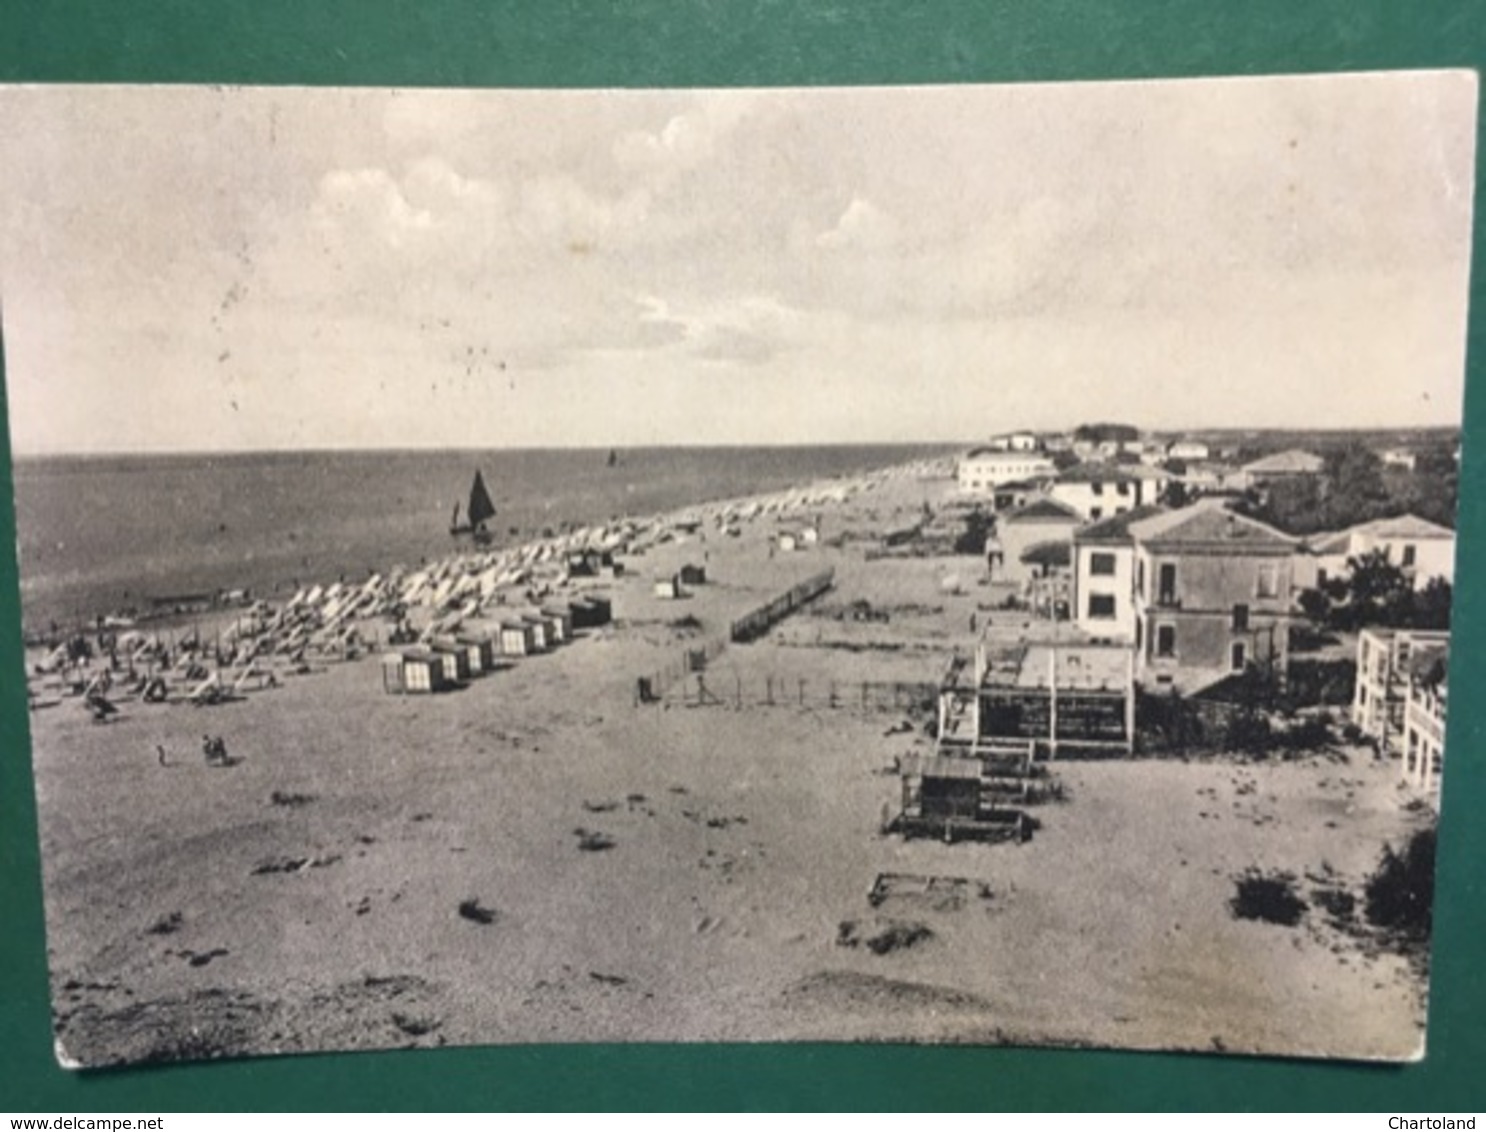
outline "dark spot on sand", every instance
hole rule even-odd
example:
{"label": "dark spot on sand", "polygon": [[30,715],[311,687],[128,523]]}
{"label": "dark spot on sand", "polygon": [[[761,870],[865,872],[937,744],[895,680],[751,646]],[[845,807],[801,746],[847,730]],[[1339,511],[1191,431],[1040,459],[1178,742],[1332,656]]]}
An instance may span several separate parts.
{"label": "dark spot on sand", "polygon": [[497,917],[496,911],[486,908],[474,897],[461,902],[458,907],[459,916],[472,922],[483,925],[488,925],[494,922]]}
{"label": "dark spot on sand", "polygon": [[589,831],[580,827],[573,831],[578,838],[578,848],[582,851],[592,852],[609,850],[616,846],[616,841],[608,834],[598,831]]}

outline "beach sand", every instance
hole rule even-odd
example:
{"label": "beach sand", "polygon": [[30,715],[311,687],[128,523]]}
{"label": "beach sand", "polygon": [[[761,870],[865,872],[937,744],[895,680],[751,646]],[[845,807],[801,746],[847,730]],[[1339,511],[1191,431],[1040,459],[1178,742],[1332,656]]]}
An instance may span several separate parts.
{"label": "beach sand", "polygon": [[[1055,764],[1068,796],[1035,812],[1041,828],[1023,845],[910,842],[880,833],[882,813],[900,798],[894,759],[932,749],[920,716],[860,695],[860,684],[933,683],[991,602],[976,558],[868,559],[846,532],[892,529],[953,487],[905,477],[820,509],[822,543],[794,553],[770,552],[775,515],[651,548],[622,577],[583,583],[614,598],[615,623],[439,696],[384,695],[377,658],[316,664],[317,671],[217,707],[127,702],[115,722],[94,725],[75,699],[31,714],[59,1055],[77,1065],[297,1051],[498,1042],[840,1039],[1081,1044],[1402,1059],[1422,1052],[1423,976],[1405,960],[1329,924],[1318,906],[1296,928],[1232,918],[1235,877],[1252,867],[1295,873],[1302,896],[1328,884],[1358,889],[1382,852],[1424,821],[1396,789],[1396,767],[1364,750],[1293,762],[1130,760]],[[836,589],[753,645],[730,645],[707,666],[704,705],[677,683],[655,704],[636,704],[636,676],[674,665],[685,650],[721,637],[738,614],[827,566],[836,569]],[[866,899],[879,873],[944,875],[976,881],[957,908],[904,896],[873,907]],[[710,579],[681,601],[656,598],[651,582],[686,561],[705,563]],[[222,734],[235,765],[205,766],[201,733]],[[858,598],[891,612],[885,623],[837,619]],[[865,942],[897,929],[913,943],[878,953]]]}

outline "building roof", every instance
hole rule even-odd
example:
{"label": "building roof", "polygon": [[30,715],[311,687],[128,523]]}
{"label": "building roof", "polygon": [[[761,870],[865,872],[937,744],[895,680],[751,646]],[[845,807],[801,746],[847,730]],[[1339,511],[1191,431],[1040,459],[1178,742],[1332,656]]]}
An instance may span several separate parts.
{"label": "building roof", "polygon": [[1130,524],[1164,513],[1164,508],[1152,505],[1144,505],[1131,510],[1087,525],[1075,532],[1074,540],[1081,543],[1091,542],[1128,544],[1133,542],[1130,530]]}
{"label": "building roof", "polygon": [[1132,523],[1129,528],[1131,534],[1139,543],[1176,549],[1219,549],[1227,552],[1292,553],[1300,541],[1259,521],[1228,509],[1222,499],[1201,500],[1192,506],[1162,513]]}
{"label": "building roof", "polygon": [[1094,461],[1082,463],[1060,472],[1057,478],[1059,483],[1088,482],[1131,482],[1144,478],[1141,474],[1133,471],[1133,466],[1120,465]]}
{"label": "building roof", "polygon": [[1337,532],[1314,535],[1307,542],[1315,554],[1339,554],[1349,551],[1352,535],[1362,535],[1382,541],[1403,540],[1455,539],[1455,532],[1451,529],[1412,514],[1406,514],[1401,516],[1385,518],[1365,522]]}
{"label": "building roof", "polygon": [[1003,524],[1014,522],[1046,522],[1053,521],[1080,523],[1082,517],[1075,509],[1050,497],[1042,496],[1015,510],[1009,512],[1000,518],[999,522]]}
{"label": "building roof", "polygon": [[1272,474],[1310,474],[1319,473],[1324,466],[1324,459],[1316,454],[1297,449],[1292,449],[1270,455],[1244,465],[1242,470],[1249,473]]}
{"label": "building roof", "polygon": [[1020,559],[1022,563],[1059,567],[1066,567],[1071,564],[1072,550],[1070,541],[1051,540],[1034,543],[1022,552]]}

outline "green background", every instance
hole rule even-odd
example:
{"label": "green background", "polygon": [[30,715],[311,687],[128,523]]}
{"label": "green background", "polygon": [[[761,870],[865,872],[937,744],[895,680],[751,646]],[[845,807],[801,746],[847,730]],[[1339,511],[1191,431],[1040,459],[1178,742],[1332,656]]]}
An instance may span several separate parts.
{"label": "green background", "polygon": [[[1110,1052],[833,1046],[546,1046],[272,1059],[79,1075],[59,1070],[51,1053],[34,803],[29,767],[7,434],[0,428],[0,995],[0,1109],[45,1112],[251,1109],[916,1108],[1358,1109],[1415,1112],[1486,1108],[1486,900],[1481,879],[1486,860],[1486,777],[1479,751],[1486,701],[1470,695],[1486,678],[1481,619],[1486,602],[1486,392],[1479,388],[1483,296],[1478,277],[1473,293],[1450,734],[1428,1058],[1408,1067]],[[710,0],[706,2],[580,3],[573,0],[174,0],[149,4],[112,0],[6,0],[0,4],[0,81],[463,86],[740,86],[1061,80],[1479,66],[1486,54],[1486,4],[1299,0],[961,0],[928,4],[905,0]]]}

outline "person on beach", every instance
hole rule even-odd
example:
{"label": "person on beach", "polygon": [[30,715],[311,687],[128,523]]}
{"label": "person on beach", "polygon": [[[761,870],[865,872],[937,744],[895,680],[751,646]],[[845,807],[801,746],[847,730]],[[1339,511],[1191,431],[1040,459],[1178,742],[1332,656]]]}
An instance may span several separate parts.
{"label": "person on beach", "polygon": [[165,767],[170,765],[167,758],[167,754],[163,744],[156,744],[157,758],[159,765]]}

